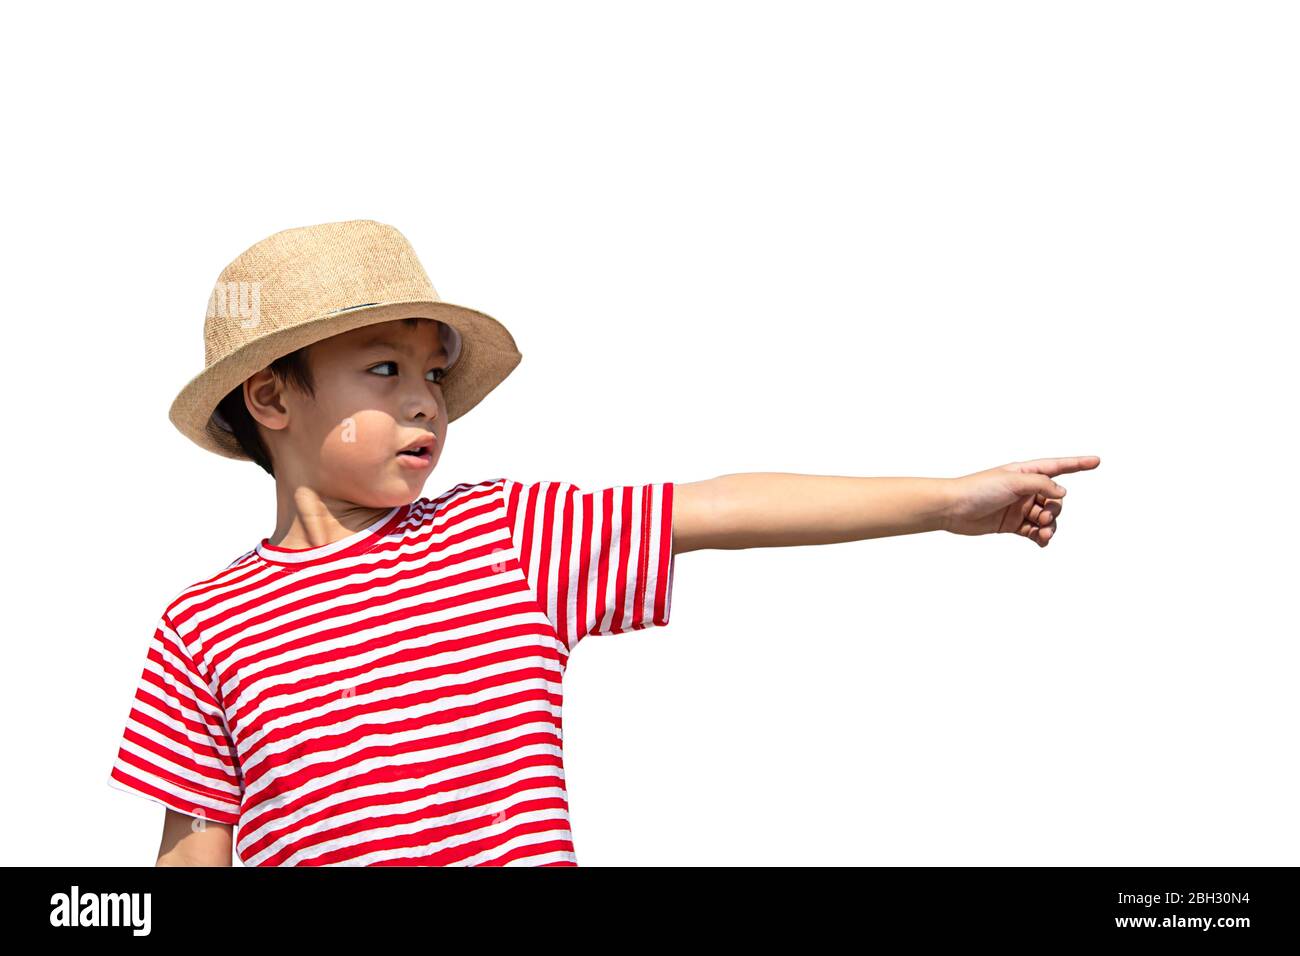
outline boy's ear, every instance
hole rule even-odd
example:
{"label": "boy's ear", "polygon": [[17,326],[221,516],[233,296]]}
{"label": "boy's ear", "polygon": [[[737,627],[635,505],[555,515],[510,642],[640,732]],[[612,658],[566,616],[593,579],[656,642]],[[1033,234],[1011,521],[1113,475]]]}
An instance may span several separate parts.
{"label": "boy's ear", "polygon": [[281,382],[271,369],[267,368],[255,374],[245,381],[243,387],[245,403],[253,420],[257,423],[271,430],[280,430],[287,426],[289,418],[289,409],[286,403]]}

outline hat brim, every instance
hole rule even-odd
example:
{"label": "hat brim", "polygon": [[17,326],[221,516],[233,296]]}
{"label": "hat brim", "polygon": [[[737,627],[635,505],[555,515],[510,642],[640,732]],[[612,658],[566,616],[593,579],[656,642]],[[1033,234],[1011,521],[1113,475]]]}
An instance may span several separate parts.
{"label": "hat brim", "polygon": [[522,358],[509,331],[495,319],[477,310],[442,301],[404,301],[372,304],[326,314],[282,330],[266,334],[207,367],[184,386],[171,405],[168,419],[187,437],[205,449],[228,458],[249,460],[232,433],[218,425],[212,416],[221,400],[233,389],[280,357],[326,338],[369,325],[413,317],[436,319],[456,329],[461,339],[460,355],[441,383],[449,422],[467,413],[516,368]]}

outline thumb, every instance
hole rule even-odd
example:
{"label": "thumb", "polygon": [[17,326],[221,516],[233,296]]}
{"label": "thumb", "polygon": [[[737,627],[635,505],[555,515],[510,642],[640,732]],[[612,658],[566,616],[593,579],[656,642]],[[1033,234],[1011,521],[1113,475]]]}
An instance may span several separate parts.
{"label": "thumb", "polygon": [[1030,473],[1013,473],[1011,480],[1012,487],[1018,494],[1027,496],[1036,495],[1041,495],[1046,498],[1062,498],[1066,493],[1066,489],[1045,475]]}

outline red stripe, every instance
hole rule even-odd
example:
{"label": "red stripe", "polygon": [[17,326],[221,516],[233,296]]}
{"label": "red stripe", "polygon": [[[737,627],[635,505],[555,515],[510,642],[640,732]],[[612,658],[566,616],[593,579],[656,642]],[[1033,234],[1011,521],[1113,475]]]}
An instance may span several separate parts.
{"label": "red stripe", "polygon": [[632,525],[632,487],[624,487],[620,496],[620,514],[618,523],[620,544],[615,585],[615,593],[617,600],[614,622],[610,633],[623,633],[626,614],[627,579],[631,555]]}
{"label": "red stripe", "polygon": [[569,645],[570,651],[576,643],[592,629],[585,617],[589,599],[588,591],[594,518],[593,507],[594,503],[591,495],[583,495],[579,498],[581,513],[581,526],[579,532],[579,565],[577,577],[576,609],[580,619],[572,629]]}
{"label": "red stripe", "polygon": [[667,603],[674,557],[673,550],[673,483],[663,483],[660,519],[660,548],[657,556],[658,564],[654,602],[653,624],[661,626],[668,624]]}
{"label": "red stripe", "polygon": [[635,592],[633,616],[633,627],[640,627],[644,617],[645,588],[647,583],[648,555],[651,544],[654,488],[648,484],[642,488],[641,513],[642,517],[637,549],[637,569],[635,579]]}
{"label": "red stripe", "polygon": [[561,549],[558,568],[556,610],[556,629],[559,637],[566,647],[573,645],[573,624],[568,617],[568,606],[571,581],[570,564],[573,545],[573,525],[574,497],[577,489],[573,489],[564,496],[561,533],[560,537]]}
{"label": "red stripe", "polygon": [[613,489],[607,489],[599,493],[602,510],[602,520],[599,536],[585,549],[593,552],[593,559],[596,563],[597,579],[597,586],[595,606],[591,628],[586,632],[591,633],[606,627],[609,570],[612,539],[611,528],[613,524]]}

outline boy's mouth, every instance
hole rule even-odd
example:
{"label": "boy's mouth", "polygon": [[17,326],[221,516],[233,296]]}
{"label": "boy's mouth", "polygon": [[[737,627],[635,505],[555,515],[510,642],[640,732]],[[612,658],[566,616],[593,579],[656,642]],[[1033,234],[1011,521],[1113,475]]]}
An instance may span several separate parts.
{"label": "boy's mouth", "polygon": [[435,442],[434,436],[430,435],[414,441],[397,453],[397,457],[406,465],[418,467],[431,463],[433,446]]}

